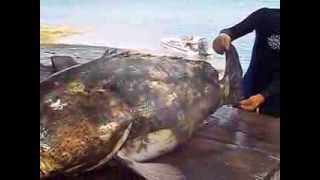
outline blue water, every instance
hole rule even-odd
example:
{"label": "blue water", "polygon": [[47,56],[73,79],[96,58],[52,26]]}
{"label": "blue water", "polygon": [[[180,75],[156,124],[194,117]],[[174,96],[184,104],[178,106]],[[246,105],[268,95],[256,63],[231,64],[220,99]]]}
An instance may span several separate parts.
{"label": "blue water", "polygon": [[[82,35],[67,38],[66,42],[81,44],[113,46],[131,48],[160,49],[159,42],[161,38],[166,37],[188,35],[197,35],[207,37],[211,42],[222,28],[231,26],[239,22],[256,9],[264,7],[276,8],[280,8],[280,0],[160,0],[156,1],[146,0],[67,0],[41,0],[41,17],[40,22],[45,24],[62,25],[67,25],[86,30]],[[240,57],[244,70],[246,70],[250,61],[251,51],[254,39],[254,32],[235,41],[234,43],[239,51]]]}

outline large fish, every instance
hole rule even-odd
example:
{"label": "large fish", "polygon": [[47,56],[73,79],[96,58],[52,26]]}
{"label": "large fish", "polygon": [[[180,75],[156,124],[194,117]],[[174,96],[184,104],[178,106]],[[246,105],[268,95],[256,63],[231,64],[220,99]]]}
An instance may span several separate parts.
{"label": "large fish", "polygon": [[237,102],[240,96],[240,86],[242,75],[242,71],[236,49],[232,46],[226,54],[226,68],[223,78],[219,81],[218,72],[209,63],[202,61],[193,61],[180,58],[142,54],[124,50],[110,49],[100,58],[84,64],[75,65],[53,74],[44,80],[40,81],[40,178],[49,177],[58,174],[78,173],[92,170],[106,163],[112,158],[128,158],[135,161],[146,161],[160,156],[173,150],[177,146],[187,142],[200,124],[221,105]]}

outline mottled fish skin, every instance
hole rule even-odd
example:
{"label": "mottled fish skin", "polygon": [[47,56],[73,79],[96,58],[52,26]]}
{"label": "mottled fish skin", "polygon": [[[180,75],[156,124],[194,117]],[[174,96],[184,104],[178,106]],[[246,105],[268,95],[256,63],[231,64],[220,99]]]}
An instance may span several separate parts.
{"label": "mottled fish skin", "polygon": [[[40,83],[40,177],[47,177],[59,173],[72,173],[90,170],[103,162],[107,162],[108,155],[118,150],[122,145],[122,154],[133,152],[137,154],[147,149],[160,150],[156,153],[150,151],[140,160],[146,160],[170,151],[177,145],[186,142],[201,123],[221,105],[221,90],[218,79],[218,72],[208,63],[201,61],[191,61],[179,58],[155,56],[137,53],[127,52],[116,53],[112,51],[111,55],[105,55],[99,59],[56,73]],[[120,140],[125,132],[130,132],[126,140],[119,144]],[[169,141],[160,145],[169,147],[160,147],[156,144],[151,144],[167,140]]]}

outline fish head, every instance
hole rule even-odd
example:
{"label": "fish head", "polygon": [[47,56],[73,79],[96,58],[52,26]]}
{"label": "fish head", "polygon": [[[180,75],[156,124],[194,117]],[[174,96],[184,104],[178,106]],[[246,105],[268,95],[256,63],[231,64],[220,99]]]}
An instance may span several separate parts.
{"label": "fish head", "polygon": [[98,81],[93,87],[80,80],[72,80],[65,83],[61,81],[59,86],[59,81],[49,79],[40,85],[40,91],[43,90],[40,94],[40,178],[56,175],[54,174],[65,174],[72,173],[94,169],[110,160],[125,141],[129,133],[133,118],[132,112],[126,103],[119,97],[107,89],[102,89]]}

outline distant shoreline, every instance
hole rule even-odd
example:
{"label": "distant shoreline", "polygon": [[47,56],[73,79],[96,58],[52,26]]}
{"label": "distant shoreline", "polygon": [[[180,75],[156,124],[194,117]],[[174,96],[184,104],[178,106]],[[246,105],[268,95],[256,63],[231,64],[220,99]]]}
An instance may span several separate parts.
{"label": "distant shoreline", "polygon": [[40,43],[40,48],[55,47],[63,48],[64,47],[79,47],[86,48],[84,47],[99,48],[111,48],[107,46],[90,45],[79,44],[75,44],[59,43]]}
{"label": "distant shoreline", "polygon": [[72,36],[81,34],[81,32],[80,31],[68,26],[62,25],[54,25],[40,24],[40,44],[46,44],[55,43],[59,42],[59,40]]}
{"label": "distant shoreline", "polygon": [[163,51],[158,50],[158,51],[150,49],[129,48],[116,47],[112,46],[94,45],[86,44],[82,44],[56,43],[42,43],[44,44],[40,44],[40,49],[43,48],[106,48],[104,49],[111,48],[120,49],[134,51],[141,53],[151,54],[155,55],[166,56],[177,56],[169,53],[166,53]]}

